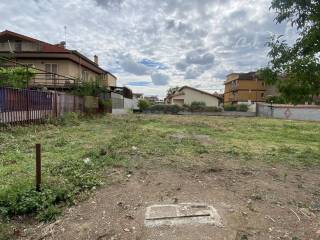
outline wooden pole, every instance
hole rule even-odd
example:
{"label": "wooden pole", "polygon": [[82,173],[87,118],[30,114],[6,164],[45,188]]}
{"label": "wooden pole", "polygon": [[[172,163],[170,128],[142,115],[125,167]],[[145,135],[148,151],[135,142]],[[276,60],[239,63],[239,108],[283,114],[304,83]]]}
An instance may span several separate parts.
{"label": "wooden pole", "polygon": [[41,191],[41,144],[36,144],[36,191]]}

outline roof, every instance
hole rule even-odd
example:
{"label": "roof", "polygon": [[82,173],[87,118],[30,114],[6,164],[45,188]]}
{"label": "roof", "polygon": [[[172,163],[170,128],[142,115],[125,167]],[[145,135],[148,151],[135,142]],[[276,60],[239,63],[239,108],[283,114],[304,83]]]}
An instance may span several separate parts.
{"label": "roof", "polygon": [[232,73],[227,75],[227,78],[232,75],[238,75],[237,78],[230,80],[229,81],[228,79],[224,82],[227,83],[234,80],[254,80],[258,79],[261,80],[261,79],[257,74],[256,72],[249,72],[247,73]]}
{"label": "roof", "polygon": [[61,46],[55,45],[38,40],[24,35],[20,34],[7,30],[0,32],[0,39],[6,37],[8,38],[13,37],[16,39],[17,38],[21,40],[25,40],[27,41],[36,43],[41,44],[42,49],[41,50],[42,52],[51,53],[68,53],[68,50]]}
{"label": "roof", "polygon": [[[23,52],[17,53],[17,57],[22,57],[20,58],[26,57],[30,58],[32,57],[36,58],[37,57],[49,57],[49,55],[45,55],[42,53],[51,54],[53,58],[66,58],[84,66],[95,72],[109,74],[116,78],[113,74],[105,70],[100,67],[96,63],[85,56],[79,52],[75,50],[70,50],[63,47],[63,46],[51,44],[46,42],[20,34],[8,30],[4,30],[6,31],[0,32],[0,38],[10,38],[23,40],[31,42],[38,44],[41,48],[41,52]],[[85,62],[81,62],[81,58]],[[73,55],[74,57],[68,56],[69,55]],[[53,55],[58,54],[60,55]]]}
{"label": "roof", "polygon": [[188,86],[184,86],[180,88],[179,88],[175,93],[170,96],[167,97],[170,98],[177,96],[182,95],[181,91],[186,88],[190,89],[194,91],[201,92],[199,93],[205,94],[210,96],[215,97],[219,99],[223,99],[222,98],[220,95],[216,94],[209,93],[195,88]]}

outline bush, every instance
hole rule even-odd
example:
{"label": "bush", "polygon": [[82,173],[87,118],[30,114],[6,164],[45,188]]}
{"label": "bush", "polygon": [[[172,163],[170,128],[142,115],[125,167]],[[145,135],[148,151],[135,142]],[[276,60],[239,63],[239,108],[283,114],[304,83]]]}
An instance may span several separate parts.
{"label": "bush", "polygon": [[139,99],[138,106],[140,110],[140,111],[144,111],[150,107],[151,105],[149,101],[142,99],[140,101]]}
{"label": "bush", "polygon": [[231,104],[227,104],[225,105],[224,106],[224,111],[234,111],[247,112],[249,108],[248,105],[244,104],[236,104],[238,105],[234,104],[235,105]]}
{"label": "bush", "polygon": [[108,109],[112,108],[112,100],[110,99],[105,99],[99,98],[99,103],[98,101],[99,105],[99,109],[104,110],[104,111]]}
{"label": "bush", "polygon": [[160,112],[162,113],[177,114],[179,112],[184,110],[183,107],[182,107],[178,105],[165,105],[161,104],[163,105],[154,105],[148,108],[147,111],[152,113],[156,113]]}
{"label": "bush", "polygon": [[249,108],[248,105],[244,104],[241,104],[237,105],[237,111],[243,112],[247,112]]}
{"label": "bush", "polygon": [[0,86],[18,88],[24,88],[28,87],[30,80],[34,77],[36,73],[34,69],[30,69],[25,67],[12,67],[6,68],[0,67]]}
{"label": "bush", "polygon": [[225,104],[227,105],[224,105],[224,111],[236,111],[237,109],[236,105],[229,104]]}
{"label": "bush", "polygon": [[83,82],[76,87],[72,92],[72,94],[79,96],[91,96],[98,97],[99,95],[107,92],[107,89],[101,85],[100,81],[96,80],[97,81],[87,81]]}
{"label": "bush", "polygon": [[221,108],[217,107],[213,107],[215,106],[211,107],[207,107],[205,108],[205,112],[220,112],[223,110]]}
{"label": "bush", "polygon": [[195,101],[193,102],[192,102],[190,106],[190,110],[193,112],[201,112],[205,111],[206,107],[206,103],[205,102]]}

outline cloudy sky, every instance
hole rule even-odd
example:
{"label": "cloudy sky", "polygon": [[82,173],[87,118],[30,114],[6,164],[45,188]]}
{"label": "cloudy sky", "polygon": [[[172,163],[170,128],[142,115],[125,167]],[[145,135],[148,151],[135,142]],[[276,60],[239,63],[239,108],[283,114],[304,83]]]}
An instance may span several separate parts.
{"label": "cloudy sky", "polygon": [[273,22],[274,13],[269,10],[271,0],[97,0],[0,0],[0,31],[7,29],[51,43],[57,43],[65,39],[64,26],[67,26],[67,48],[78,50],[92,59],[96,53],[99,57],[100,65],[118,77],[118,85],[125,85],[138,92],[148,95],[156,94],[163,97],[168,87],[188,85],[211,92],[222,90],[225,77],[228,73],[234,72],[251,71],[265,65],[268,61],[266,54],[268,50],[264,45],[271,34],[284,34],[289,40],[295,37],[291,27],[283,24],[278,26]]}

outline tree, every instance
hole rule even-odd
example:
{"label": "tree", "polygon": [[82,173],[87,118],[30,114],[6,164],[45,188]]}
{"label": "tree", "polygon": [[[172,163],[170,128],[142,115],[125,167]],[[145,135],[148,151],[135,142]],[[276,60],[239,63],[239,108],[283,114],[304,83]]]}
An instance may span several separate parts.
{"label": "tree", "polygon": [[179,90],[180,87],[176,86],[177,87],[172,87],[167,90],[167,96],[169,96],[173,94],[178,90]]}
{"label": "tree", "polygon": [[144,99],[140,99],[142,100],[139,100],[138,105],[139,108],[141,112],[142,112],[151,106],[151,103],[148,101]]}
{"label": "tree", "polygon": [[271,9],[275,10],[277,15],[275,19],[277,23],[290,22],[292,26],[297,28],[299,36],[294,44],[290,45],[283,39],[283,35],[278,37],[274,36],[267,44],[270,48],[268,55],[271,59],[269,65],[258,72],[261,77],[269,84],[276,84],[282,96],[286,102],[301,103],[312,101],[314,96],[320,95],[320,63],[319,59],[320,47],[320,2],[315,0],[272,0]]}

